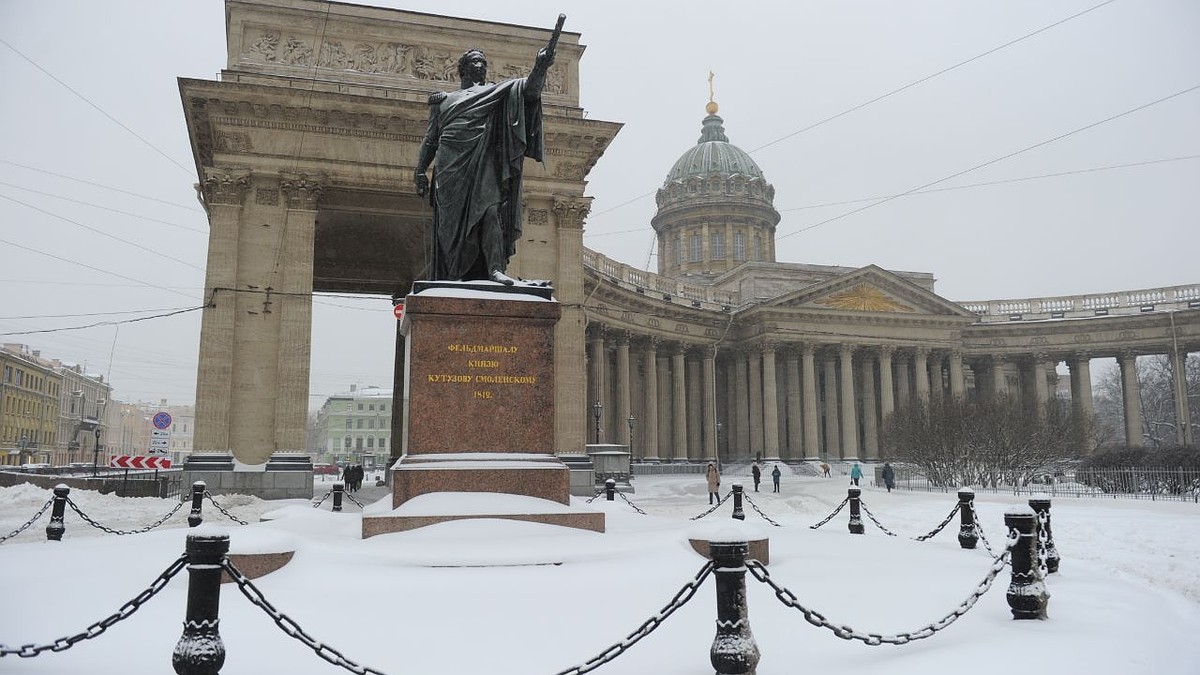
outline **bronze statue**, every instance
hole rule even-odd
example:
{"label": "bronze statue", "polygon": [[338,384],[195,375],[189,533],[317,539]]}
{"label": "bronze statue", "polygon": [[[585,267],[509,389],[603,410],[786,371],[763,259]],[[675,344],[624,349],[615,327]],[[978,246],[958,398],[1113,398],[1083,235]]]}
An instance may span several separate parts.
{"label": "bronze statue", "polygon": [[[518,281],[504,273],[521,234],[522,204],[521,178],[524,157],[543,161],[543,142],[541,94],[566,15],[560,15],[550,41],[537,55],[529,76],[490,84],[486,82],[487,60],[481,50],[469,49],[458,61],[461,89],[452,93],[438,92],[429,97],[430,114],[428,128],[417,159],[414,182],[418,195],[429,193],[434,214],[432,252],[429,280],[491,280],[511,286]],[[434,168],[432,187],[426,172],[432,162]]]}

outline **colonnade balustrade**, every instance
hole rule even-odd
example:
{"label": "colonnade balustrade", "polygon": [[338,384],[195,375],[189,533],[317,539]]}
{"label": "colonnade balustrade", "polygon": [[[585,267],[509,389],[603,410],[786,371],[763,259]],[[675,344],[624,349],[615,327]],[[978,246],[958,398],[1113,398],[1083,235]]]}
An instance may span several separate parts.
{"label": "colonnade balustrade", "polygon": [[[882,434],[889,414],[913,401],[938,402],[960,397],[988,400],[1010,395],[1031,406],[1043,406],[1058,395],[1057,363],[1065,361],[1069,369],[1069,396],[1075,414],[1093,416],[1090,359],[1098,357],[1090,352],[979,353],[951,346],[764,340],[737,346],[664,339],[594,323],[588,328],[588,406],[600,403],[597,442],[629,445],[635,461],[696,462],[719,458],[723,461],[770,460],[876,460],[888,457]],[[1125,403],[1126,444],[1141,446],[1143,434],[1134,351],[1118,352]],[[1186,391],[1183,366],[1187,351],[1179,350],[1173,358],[1176,392]],[[1187,419],[1190,412],[1186,395],[1176,395],[1178,419]],[[1180,425],[1180,444],[1194,444],[1188,425]]]}

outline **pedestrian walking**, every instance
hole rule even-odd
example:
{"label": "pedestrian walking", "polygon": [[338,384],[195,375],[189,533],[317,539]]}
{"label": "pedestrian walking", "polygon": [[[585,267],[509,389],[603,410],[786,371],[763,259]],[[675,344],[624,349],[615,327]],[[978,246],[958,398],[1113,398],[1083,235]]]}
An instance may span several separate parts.
{"label": "pedestrian walking", "polygon": [[831,466],[826,462],[822,462],[819,466],[823,477],[831,477]]}
{"label": "pedestrian walking", "polygon": [[780,469],[776,463],[771,474],[773,482],[773,492],[778,493],[780,492],[780,485],[781,473]]}
{"label": "pedestrian walking", "polygon": [[752,465],[752,475],[754,487],[754,491],[758,493],[761,479],[761,468],[757,460]]}
{"label": "pedestrian walking", "polygon": [[719,494],[720,486],[720,473],[716,465],[711,460],[706,467],[706,477],[709,500],[710,505],[721,500]]}
{"label": "pedestrian walking", "polygon": [[859,463],[855,462],[852,467],[850,473],[850,480],[853,485],[858,486],[859,482],[863,475],[862,469]]}
{"label": "pedestrian walking", "polygon": [[882,470],[882,477],[888,492],[889,492],[893,489],[895,481],[895,475],[893,467],[886,461]]}

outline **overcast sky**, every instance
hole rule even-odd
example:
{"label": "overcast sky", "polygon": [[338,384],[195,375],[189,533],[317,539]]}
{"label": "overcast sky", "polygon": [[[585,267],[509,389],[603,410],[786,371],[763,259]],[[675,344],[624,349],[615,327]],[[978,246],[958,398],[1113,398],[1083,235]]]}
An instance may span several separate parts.
{"label": "overcast sky", "polygon": [[[955,301],[1063,295],[1200,283],[1200,225],[1200,3],[1190,0],[769,2],[487,1],[383,0],[376,5],[550,28],[560,11],[587,47],[581,65],[581,102],[590,117],[626,125],[588,179],[594,208],[585,229],[585,245],[628,264],[657,270],[652,236],[653,196],[674,161],[698,139],[711,70],[730,142],[750,152],[776,189],[778,260],[932,272],[940,295]],[[0,75],[0,341],[21,343],[110,377],[119,400],[193,402],[200,312],[83,330],[55,330],[197,307],[201,302],[208,225],[191,186],[196,182],[176,77],[214,79],[226,61],[223,2],[7,0],[0,7]],[[391,386],[393,322],[386,299],[319,298],[314,306],[312,404],[353,384]],[[939,191],[873,202],[928,185]]]}

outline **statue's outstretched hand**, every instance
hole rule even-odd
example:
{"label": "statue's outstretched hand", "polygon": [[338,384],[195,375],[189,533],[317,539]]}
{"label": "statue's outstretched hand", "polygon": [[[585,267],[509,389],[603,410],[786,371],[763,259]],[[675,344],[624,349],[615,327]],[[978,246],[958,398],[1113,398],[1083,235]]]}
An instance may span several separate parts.
{"label": "statue's outstretched hand", "polygon": [[535,69],[539,69],[543,71],[548,70],[550,66],[554,63],[555,57],[555,53],[554,51],[544,47],[538,51],[535,60]]}

